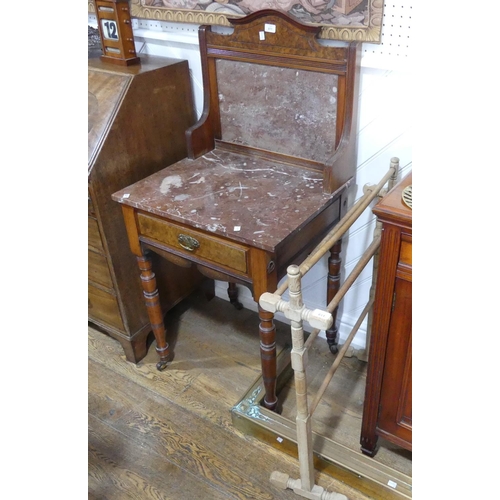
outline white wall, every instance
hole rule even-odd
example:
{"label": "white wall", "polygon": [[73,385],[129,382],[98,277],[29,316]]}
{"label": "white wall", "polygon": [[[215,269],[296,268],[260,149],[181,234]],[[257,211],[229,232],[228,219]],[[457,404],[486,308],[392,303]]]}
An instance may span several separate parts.
{"label": "white wall", "polygon": [[[410,90],[412,81],[410,48],[412,11],[411,2],[400,0],[384,7],[382,38],[381,44],[362,44],[362,51],[358,127],[358,149],[356,183],[357,187],[352,203],[363,194],[362,189],[365,184],[376,184],[387,171],[392,157],[400,157],[401,177],[412,170],[412,147]],[[199,117],[203,107],[201,67],[198,47],[197,26],[183,23],[170,23],[154,20],[133,19],[137,53],[179,58],[188,60],[194,90],[195,104]],[[372,279],[372,266],[370,262],[343,300],[338,312],[340,343],[347,337],[367,301]],[[342,281],[351,271],[371,241],[375,222],[369,208],[356,222],[343,239],[343,252]],[[315,265],[303,279],[304,301],[309,308],[326,308],[326,286],[327,256]],[[246,308],[257,311],[257,307],[247,287],[239,287],[240,300]],[[366,341],[366,319],[352,343],[354,349],[364,349]],[[216,282],[216,295],[227,300],[227,283]],[[89,14],[89,25],[96,27],[95,16]],[[280,314],[276,317],[285,322],[284,317]]]}

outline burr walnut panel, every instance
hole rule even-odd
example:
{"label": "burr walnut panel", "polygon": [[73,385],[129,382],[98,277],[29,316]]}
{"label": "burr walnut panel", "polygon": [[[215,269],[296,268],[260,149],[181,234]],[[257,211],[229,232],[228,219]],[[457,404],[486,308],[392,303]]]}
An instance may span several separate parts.
{"label": "burr walnut panel", "polygon": [[[235,244],[212,236],[164,221],[142,214],[138,214],[138,225],[141,235],[166,244],[177,251],[188,256],[195,256],[243,273],[247,273],[247,248]],[[195,241],[194,245],[189,246],[190,240],[183,242],[183,237],[187,237]]]}

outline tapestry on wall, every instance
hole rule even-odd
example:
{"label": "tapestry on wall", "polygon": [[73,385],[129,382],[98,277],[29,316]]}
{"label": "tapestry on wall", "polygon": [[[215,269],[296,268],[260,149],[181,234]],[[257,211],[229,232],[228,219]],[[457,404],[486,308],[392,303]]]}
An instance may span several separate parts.
{"label": "tapestry on wall", "polygon": [[[382,22],[383,0],[217,0],[130,0],[132,17],[199,24],[230,25],[227,18],[236,17],[243,17],[254,12],[265,9],[272,9],[285,12],[302,23],[318,25],[322,26],[321,37],[327,39],[368,41],[375,43],[380,43]],[[95,11],[93,2],[89,2],[89,12]]]}

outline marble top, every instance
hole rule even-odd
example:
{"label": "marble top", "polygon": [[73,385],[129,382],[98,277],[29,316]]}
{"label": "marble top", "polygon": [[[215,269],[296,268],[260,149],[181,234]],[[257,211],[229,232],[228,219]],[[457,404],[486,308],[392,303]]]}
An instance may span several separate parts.
{"label": "marble top", "polygon": [[324,208],[334,201],[334,194],[323,194],[323,172],[289,166],[220,149],[214,150],[194,160],[186,158],[112,195],[113,200],[153,214],[256,247],[273,252],[278,244],[302,227]]}

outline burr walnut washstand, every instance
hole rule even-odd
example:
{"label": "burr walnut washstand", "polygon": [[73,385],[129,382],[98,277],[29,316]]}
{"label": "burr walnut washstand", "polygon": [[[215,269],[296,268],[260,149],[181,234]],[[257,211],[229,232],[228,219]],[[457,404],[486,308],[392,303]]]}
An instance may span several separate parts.
{"label": "burr walnut washstand", "polygon": [[[188,157],[114,194],[112,199],[121,203],[131,249],[138,260],[147,307],[160,358],[157,368],[164,369],[170,356],[149,250],[181,266],[194,266],[211,278],[248,285],[257,304],[262,293],[275,291],[289,264],[298,264],[339,220],[347,208],[347,191],[355,173],[355,104],[358,63],[357,43],[344,44],[340,47],[323,45],[318,41],[319,27],[302,25],[284,14],[269,9],[230,22],[235,26],[230,35],[202,25],[199,34],[204,86],[204,109],[201,119],[187,131]],[[270,410],[277,410],[275,328],[272,314],[259,307],[261,360],[265,393],[263,405]],[[327,301],[331,300],[339,287],[340,247],[339,243],[330,250]],[[326,332],[331,350],[336,352],[337,332],[335,326]]]}

